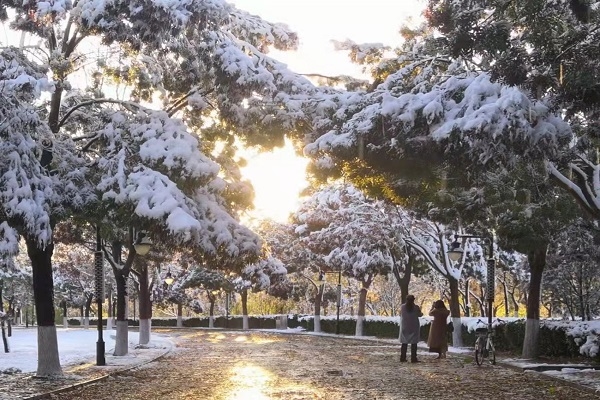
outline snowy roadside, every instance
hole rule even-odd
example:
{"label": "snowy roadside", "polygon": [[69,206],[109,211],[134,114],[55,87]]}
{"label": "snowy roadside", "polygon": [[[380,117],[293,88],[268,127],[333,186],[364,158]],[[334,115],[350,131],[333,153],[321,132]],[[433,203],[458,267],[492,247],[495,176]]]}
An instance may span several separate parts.
{"label": "snowy roadside", "polygon": [[[95,365],[96,345],[98,333],[95,329],[73,328],[57,328],[59,353],[61,364],[66,371],[76,367],[80,368],[85,365]],[[153,332],[150,344],[141,348],[137,348],[139,337],[139,332],[129,331],[130,350],[128,355],[117,357],[113,356],[115,341],[115,332],[103,330],[103,335],[106,351],[106,366],[101,368],[110,370],[143,363],[165,353],[171,349],[172,345],[167,336]],[[13,368],[25,373],[35,372],[37,368],[37,328],[20,328],[13,328],[13,335],[8,338],[10,349],[9,353],[0,353],[0,372]]]}

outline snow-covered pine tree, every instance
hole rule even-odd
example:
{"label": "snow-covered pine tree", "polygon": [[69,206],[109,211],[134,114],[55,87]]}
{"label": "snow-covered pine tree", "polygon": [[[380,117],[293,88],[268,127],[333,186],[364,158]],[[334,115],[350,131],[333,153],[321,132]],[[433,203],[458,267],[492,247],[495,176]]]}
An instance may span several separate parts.
{"label": "snow-covered pine tree", "polygon": [[[592,135],[596,100],[580,101],[595,90],[586,90],[595,79],[594,58],[587,55],[596,53],[598,31],[591,22],[596,18],[593,7],[585,23],[574,16],[568,2],[525,2],[514,4],[501,1],[482,1],[464,2],[431,0],[425,12],[427,23],[416,29],[402,29],[406,40],[391,59],[382,58],[372,70],[375,82],[372,92],[348,94],[336,112],[319,121],[316,140],[305,149],[317,159],[316,166],[340,174],[339,167],[356,157],[378,174],[399,197],[412,198],[411,204],[434,205],[435,218],[486,221],[487,227],[496,227],[504,218],[504,238],[528,253],[533,271],[529,309],[530,322],[523,355],[528,358],[535,355],[539,309],[538,297],[546,245],[555,231],[543,225],[549,221],[555,225],[565,223],[562,219],[549,217],[549,210],[564,210],[553,203],[564,201],[555,197],[543,172],[544,167],[557,179],[589,203],[594,202],[593,185],[589,184],[595,163],[589,156],[596,153]],[[501,190],[488,190],[489,172],[497,174],[504,183],[517,181],[525,193],[534,187],[537,198],[521,203],[509,184]],[[526,221],[536,220],[534,225],[545,227],[535,233],[542,236],[520,235],[513,222],[519,214]],[[557,171],[569,164],[575,174],[572,182]],[[506,209],[507,201],[512,205],[508,216],[494,213],[493,205]],[[366,54],[361,45],[346,46],[354,53]],[[574,132],[581,136],[576,148],[570,147]],[[548,189],[543,193],[536,190],[540,185]],[[585,190],[573,185],[573,181],[585,186]],[[514,171],[522,174],[516,180]],[[556,25],[558,20],[570,22]]]}

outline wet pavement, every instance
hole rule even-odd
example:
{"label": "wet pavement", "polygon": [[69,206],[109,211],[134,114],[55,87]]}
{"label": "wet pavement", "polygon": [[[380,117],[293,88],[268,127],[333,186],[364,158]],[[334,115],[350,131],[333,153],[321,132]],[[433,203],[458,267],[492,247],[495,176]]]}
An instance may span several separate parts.
{"label": "wet pavement", "polygon": [[433,354],[419,353],[420,363],[399,363],[399,344],[369,340],[348,340],[329,336],[291,335],[253,331],[188,330],[160,331],[170,336],[176,347],[160,359],[140,367],[113,374],[105,380],[41,398],[68,400],[105,399],[161,399],[270,400],[275,399],[372,400],[403,399],[420,400],[440,398],[461,399],[479,399],[483,398],[521,400],[536,399],[598,399],[597,394],[581,390],[568,383],[555,380],[538,373],[527,373],[497,365],[476,366],[470,357],[448,355],[446,360],[435,360]]}

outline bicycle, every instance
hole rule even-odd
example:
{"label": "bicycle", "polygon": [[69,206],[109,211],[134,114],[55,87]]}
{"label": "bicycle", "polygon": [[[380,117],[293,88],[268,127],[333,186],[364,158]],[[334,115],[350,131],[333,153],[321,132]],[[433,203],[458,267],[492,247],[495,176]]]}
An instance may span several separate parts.
{"label": "bicycle", "polygon": [[[477,338],[475,344],[475,360],[477,365],[481,366],[486,359],[492,365],[496,365],[496,353],[495,348],[493,342],[494,331],[491,323],[487,323],[487,327],[480,328],[476,328],[475,331]],[[485,323],[478,319],[478,323]]]}

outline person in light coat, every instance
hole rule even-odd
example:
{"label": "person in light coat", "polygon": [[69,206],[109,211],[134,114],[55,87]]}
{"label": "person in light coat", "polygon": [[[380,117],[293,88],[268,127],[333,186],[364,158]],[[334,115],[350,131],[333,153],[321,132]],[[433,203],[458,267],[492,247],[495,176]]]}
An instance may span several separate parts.
{"label": "person in light coat", "polygon": [[401,333],[400,337],[401,347],[401,353],[400,362],[407,362],[407,354],[408,344],[411,344],[411,362],[418,362],[417,357],[417,346],[420,336],[420,324],[419,319],[422,315],[420,307],[415,304],[415,299],[413,295],[408,295],[405,303],[401,305],[400,309],[401,325]]}
{"label": "person in light coat", "polygon": [[438,356],[437,359],[446,358],[446,353],[448,349],[447,328],[447,318],[450,312],[449,311],[442,300],[438,300],[432,304],[433,306],[429,314],[433,319],[430,328],[428,340],[429,352],[437,352]]}

